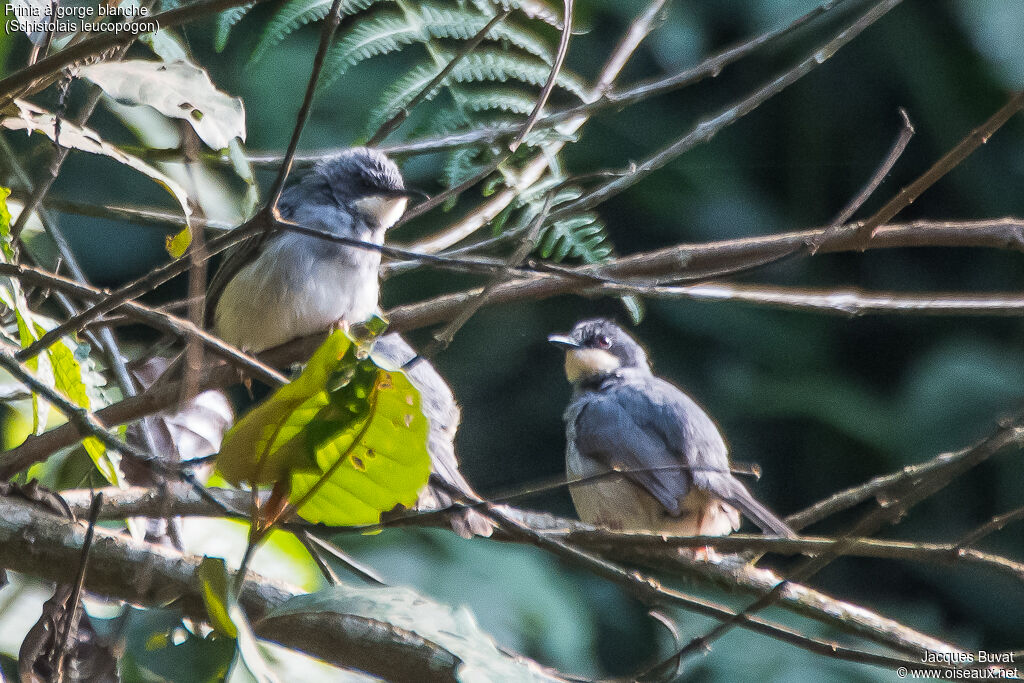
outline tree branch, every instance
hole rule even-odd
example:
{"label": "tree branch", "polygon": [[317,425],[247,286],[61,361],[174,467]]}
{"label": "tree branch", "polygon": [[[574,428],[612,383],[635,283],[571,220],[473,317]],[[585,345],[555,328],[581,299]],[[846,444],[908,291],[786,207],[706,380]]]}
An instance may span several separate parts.
{"label": "tree branch", "polygon": [[[452,653],[402,628],[385,628],[376,620],[350,615],[289,620],[286,628],[272,620],[262,621],[271,610],[302,591],[296,587],[268,579],[250,572],[239,600],[257,635],[292,649],[309,653],[341,668],[358,668],[387,680],[423,681],[454,680],[459,661]],[[137,542],[97,527],[84,586],[91,593],[147,606],[164,606],[173,602],[187,616],[199,620],[208,619],[197,572],[201,558],[183,555],[166,547]],[[11,497],[0,497],[0,566],[59,583],[73,583],[86,532],[84,527]],[[320,647],[328,637],[334,648]]]}

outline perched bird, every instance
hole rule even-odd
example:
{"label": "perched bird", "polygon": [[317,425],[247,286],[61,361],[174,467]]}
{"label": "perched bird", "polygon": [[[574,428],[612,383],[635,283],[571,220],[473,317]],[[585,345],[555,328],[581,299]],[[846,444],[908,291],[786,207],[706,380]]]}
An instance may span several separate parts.
{"label": "perched bird", "polygon": [[[654,375],[644,348],[616,324],[604,319],[581,320],[567,335],[550,335],[547,340],[566,349],[565,372],[575,391],[564,416],[567,440],[567,473],[570,480],[593,478],[569,487],[575,507],[582,521],[615,529],[638,530],[685,535],[726,535],[740,527],[740,511],[767,533],[790,537],[795,532],[760,503],[730,472],[727,447],[715,423],[698,404],[674,385]],[[616,468],[624,473],[601,476]]]}
{"label": "perched bird", "polygon": [[[353,324],[366,321],[378,311],[380,251],[332,242],[315,235],[278,230],[265,239],[255,235],[229,255],[211,282],[207,297],[207,323],[219,337],[249,352],[259,352],[303,336],[321,332],[339,323]],[[413,191],[406,189],[399,168],[382,153],[363,148],[354,148],[321,161],[296,184],[284,190],[278,204],[282,218],[302,226],[377,245],[383,245],[385,234],[400,218]],[[460,410],[447,383],[428,362],[418,361],[407,369],[410,380],[421,393],[423,410],[430,423],[429,444],[433,473],[471,499],[479,499],[458,469],[453,440],[460,419]],[[373,355],[394,367],[402,367],[417,355],[398,334],[388,334],[376,341]],[[490,534],[493,526],[487,518],[470,508],[451,517],[452,528],[465,537]],[[417,509],[438,509],[451,504],[451,497],[436,487],[427,486],[419,497]]]}

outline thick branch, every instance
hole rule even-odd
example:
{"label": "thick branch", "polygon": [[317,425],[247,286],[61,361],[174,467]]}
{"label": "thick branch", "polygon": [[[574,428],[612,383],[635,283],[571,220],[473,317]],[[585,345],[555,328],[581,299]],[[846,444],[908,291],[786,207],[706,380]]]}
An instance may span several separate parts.
{"label": "thick branch", "polygon": [[[404,629],[385,627],[378,621],[353,615],[318,619],[309,614],[304,620],[289,620],[287,629],[272,621],[260,623],[270,610],[302,591],[298,588],[250,573],[240,600],[258,636],[274,640],[282,645],[320,657],[337,666],[358,668],[388,680],[417,681],[454,681],[459,659],[455,655]],[[196,574],[201,558],[183,555],[164,547],[137,542],[97,527],[84,589],[92,593],[147,606],[163,606],[173,601],[187,616],[201,620],[207,619],[200,584]],[[28,503],[9,497],[0,499],[0,566],[61,583],[73,582],[86,529]],[[328,636],[333,648],[319,647]]]}
{"label": "thick branch", "polygon": [[[802,252],[806,243],[824,234],[824,229],[812,230],[697,244],[683,244],[615,259],[603,265],[577,267],[575,271],[619,280],[632,278],[685,279],[693,280],[711,277],[718,273]],[[1024,251],[1024,220],[1015,217],[980,221],[960,222],[922,221],[881,227],[868,244],[862,245],[857,238],[858,222],[844,227],[834,238],[822,243],[818,253],[833,253],[858,250],[863,246],[869,249],[915,247],[986,247]],[[395,307],[386,314],[394,328],[400,330],[428,326],[449,320],[469,298],[474,296],[481,290],[475,289],[440,296],[426,301]],[[579,293],[579,279],[555,274],[544,274],[519,279],[497,286],[487,301],[488,305],[542,299],[558,295]]]}

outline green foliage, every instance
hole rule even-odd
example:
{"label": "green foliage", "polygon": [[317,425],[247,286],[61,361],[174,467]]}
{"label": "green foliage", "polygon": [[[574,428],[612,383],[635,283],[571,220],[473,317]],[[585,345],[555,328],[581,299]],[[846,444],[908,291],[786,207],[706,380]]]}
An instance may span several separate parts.
{"label": "green foliage", "polygon": [[242,665],[257,681],[277,681],[263,657],[250,624],[239,604],[233,588],[234,583],[228,573],[225,561],[221,558],[204,557],[197,571],[203,597],[210,623],[219,634],[235,640],[238,654],[235,662]]}
{"label": "green foliage", "polygon": [[[303,26],[323,19],[331,8],[332,0],[294,0],[284,4],[266,26],[259,41],[250,58],[253,61],[260,59],[271,49],[292,33]],[[342,0],[339,10],[341,16],[345,17],[366,9],[377,2],[381,2],[386,0]]]}
{"label": "green foliage", "polygon": [[428,424],[420,409],[420,395],[401,371],[382,369],[367,357],[367,350],[354,343],[343,331],[336,331],[313,355],[303,373],[253,410],[227,434],[216,462],[220,471],[231,484],[269,485],[287,481],[290,501],[304,519],[338,525],[370,524],[379,520],[380,514],[399,505],[412,506],[430,474],[430,459],[426,447]]}
{"label": "green foliage", "polygon": [[[366,61],[417,47],[423,57],[383,90],[379,103],[373,108],[365,129],[368,137],[396,115],[402,114],[412,101],[431,102],[446,94],[447,104],[436,107],[421,129],[437,134],[461,133],[485,125],[522,122],[534,110],[537,93],[550,77],[555,50],[550,28],[546,39],[522,25],[523,17],[559,27],[562,19],[540,3],[532,2],[383,2],[354,0],[341,4],[341,15],[347,18],[341,34],[328,51],[317,89],[321,94],[350,69]],[[538,254],[556,261],[572,259],[592,264],[606,259],[612,252],[605,227],[593,213],[565,217],[544,227]],[[330,0],[287,0],[268,23],[250,57],[254,61],[264,58],[273,47],[299,28],[325,17]],[[440,177],[451,188],[493,166],[501,151],[484,144],[451,150]],[[558,158],[564,136],[552,129],[539,128],[531,132],[522,149],[529,154],[542,150],[553,157],[549,187],[565,182]],[[535,192],[530,202],[518,202],[515,210],[503,211],[491,230],[498,235],[505,224],[525,227],[543,204],[543,195]],[[587,99],[585,87],[573,74],[563,68],[555,81],[560,91],[579,102]],[[460,43],[473,39],[501,10],[517,10],[490,28],[479,48],[460,56]],[[527,153],[513,157],[507,170],[484,183],[484,196],[498,192],[507,175],[515,177],[514,164],[528,158]],[[440,84],[425,93],[424,89],[459,55],[458,60]],[[453,197],[443,205],[450,211],[460,199]],[[634,304],[629,311],[635,319],[639,309]],[[531,193],[542,181],[531,188],[516,188]]]}
{"label": "green foliage", "polygon": [[210,625],[220,634],[230,638],[235,638],[239,632],[229,615],[230,589],[231,580],[227,573],[225,562],[222,558],[204,557],[197,571],[197,576],[200,582],[201,590]]}
{"label": "green foliage", "polygon": [[[474,84],[502,83],[512,80],[540,87],[547,81],[551,68],[542,62],[499,51],[477,51],[465,56],[451,71],[445,79],[445,83]],[[442,53],[439,60],[440,64],[422,65],[416,67],[385,90],[382,100],[382,106],[376,109],[367,129],[374,130],[409,103],[424,87],[428,85],[454,56],[449,53]],[[584,86],[572,76],[563,72],[555,81],[558,86],[582,98]],[[426,99],[433,99],[438,91],[434,91]]]}
{"label": "green foliage", "polygon": [[[80,345],[69,337],[63,337],[39,354],[27,360],[25,364],[35,377],[71,400],[75,405],[92,410],[104,405],[97,388],[105,381],[94,368],[86,345]],[[16,338],[21,347],[27,347],[43,336],[54,323],[30,309],[19,282],[12,278],[0,282],[0,300],[14,316],[14,327],[7,336]],[[127,485],[120,470],[118,456],[107,451],[105,445],[94,437],[86,437],[82,446],[106,481],[118,486]],[[11,216],[7,203],[10,190],[0,187],[0,253],[4,262],[14,262],[15,252],[11,237]],[[34,393],[32,399],[32,432],[38,434],[46,429],[51,409],[50,404]]]}

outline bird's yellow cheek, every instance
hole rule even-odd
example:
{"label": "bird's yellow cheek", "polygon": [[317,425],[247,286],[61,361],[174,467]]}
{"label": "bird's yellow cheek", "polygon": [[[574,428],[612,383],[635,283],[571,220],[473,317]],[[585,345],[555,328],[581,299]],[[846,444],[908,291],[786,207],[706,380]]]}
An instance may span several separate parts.
{"label": "bird's yellow cheek", "polygon": [[575,349],[566,353],[565,368],[566,376],[571,384],[583,379],[616,370],[621,366],[620,360],[610,352],[600,349]]}

